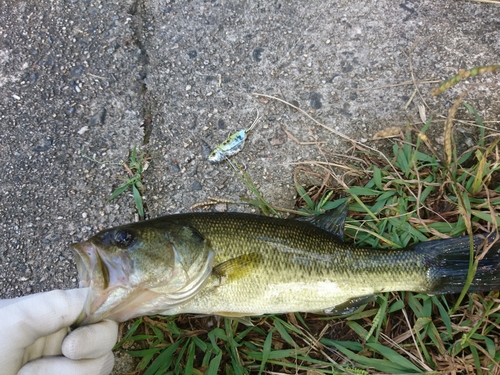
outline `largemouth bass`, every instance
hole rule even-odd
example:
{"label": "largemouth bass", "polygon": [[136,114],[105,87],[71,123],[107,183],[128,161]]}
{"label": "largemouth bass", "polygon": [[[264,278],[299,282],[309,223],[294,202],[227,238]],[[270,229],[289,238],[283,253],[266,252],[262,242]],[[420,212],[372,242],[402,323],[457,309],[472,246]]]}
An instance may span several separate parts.
{"label": "largemouth bass", "polygon": [[[104,230],[86,241],[73,245],[76,255],[81,287],[90,287],[88,298],[77,325],[84,325],[104,319],[123,321],[140,315],[192,313],[239,317],[290,312],[340,313],[347,307],[357,306],[376,293],[392,291],[411,291],[438,294],[461,292],[465,282],[470,260],[470,238],[466,236],[457,238],[424,242],[404,249],[388,250],[364,248],[343,242],[342,236],[346,210],[344,206],[329,213],[304,220],[280,219],[241,213],[196,213],[178,214]],[[476,292],[500,289],[500,246],[494,244],[480,262],[470,290]],[[472,238],[476,253],[486,241],[483,236],[477,235]]]}

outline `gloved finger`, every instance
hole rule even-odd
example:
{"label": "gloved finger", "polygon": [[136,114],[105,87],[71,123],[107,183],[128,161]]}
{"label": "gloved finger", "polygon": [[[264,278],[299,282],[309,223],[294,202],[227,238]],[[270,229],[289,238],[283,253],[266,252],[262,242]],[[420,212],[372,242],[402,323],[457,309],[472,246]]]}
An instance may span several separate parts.
{"label": "gloved finger", "polygon": [[[47,336],[69,326],[75,322],[83,307],[89,289],[75,289],[64,291],[54,291],[27,296],[10,300],[0,308],[0,328],[1,332],[0,339],[0,363],[1,373],[10,374],[15,374],[23,363],[23,357],[27,359],[32,356],[25,350],[42,337]],[[60,350],[61,341],[57,344]]]}
{"label": "gloved finger", "polygon": [[61,348],[61,344],[66,336],[68,331],[68,328],[64,328],[51,335],[38,338],[33,344],[25,348],[22,363],[26,363],[30,361],[43,356],[47,356],[60,355],[62,354]]}
{"label": "gloved finger", "polygon": [[[75,289],[71,290],[56,290],[38,294],[19,299],[16,303],[12,303],[4,307],[0,311],[0,319],[5,319],[2,329],[2,335],[5,337],[16,337],[16,342],[19,347],[26,347],[32,344],[37,338],[51,334],[58,331],[63,328],[68,327],[75,322],[83,307],[88,289]],[[22,331],[22,335],[17,334]]]}
{"label": "gloved finger", "polygon": [[18,298],[13,298],[9,299],[0,299],[0,308],[6,307],[7,306],[13,303],[15,303]]}
{"label": "gloved finger", "polygon": [[62,353],[67,357],[71,359],[83,359],[102,357],[105,353],[110,352],[117,341],[118,331],[118,325],[115,321],[106,320],[101,322],[78,328],[69,334],[64,340],[62,344]]}
{"label": "gloved finger", "polygon": [[109,375],[113,369],[114,363],[114,357],[112,352],[110,352],[106,355],[96,359],[89,359],[76,361],[63,357],[46,357],[38,359],[28,363],[21,368],[17,375],[90,375]]}

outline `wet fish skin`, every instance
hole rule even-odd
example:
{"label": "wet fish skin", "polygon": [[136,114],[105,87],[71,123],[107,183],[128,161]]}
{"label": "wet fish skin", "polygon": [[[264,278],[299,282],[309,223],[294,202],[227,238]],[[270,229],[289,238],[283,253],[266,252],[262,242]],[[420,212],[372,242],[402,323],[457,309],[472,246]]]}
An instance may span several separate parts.
{"label": "wet fish skin", "polygon": [[[342,304],[356,303],[361,298],[381,292],[406,290],[433,293],[452,293],[460,291],[465,281],[469,258],[469,237],[425,242],[405,249],[387,250],[361,248],[341,241],[339,233],[343,230],[343,219],[337,220],[341,214],[337,211],[313,222],[279,219],[242,213],[193,213],[173,215],[103,231],[87,241],[74,246],[78,254],[88,248],[102,260],[79,265],[80,278],[85,281],[81,286],[89,286],[93,289],[79,324],[85,324],[105,318],[121,321],[135,316],[160,313],[164,314],[191,313],[214,314],[237,317],[297,311],[308,312],[332,312]],[[482,271],[473,282],[472,290],[479,291],[500,288],[499,265],[500,253],[496,247],[480,264]],[[122,266],[119,272],[109,265],[108,254],[121,254],[117,259]],[[130,245],[119,249],[116,239],[133,237]],[[483,236],[474,236],[474,243],[477,248],[483,240]],[[109,273],[108,283],[102,281],[98,275]],[[180,291],[181,298],[174,298],[175,291]],[[85,263],[85,256],[80,256],[80,263]],[[84,271],[84,267],[88,269],[89,278]],[[118,279],[121,283],[118,288],[115,284]]]}
{"label": "wet fish skin", "polygon": [[132,224],[100,232],[87,241],[71,245],[75,253],[81,287],[91,287],[84,308],[74,326],[89,324],[106,318],[118,321],[124,321],[136,316],[159,313],[169,306],[174,306],[180,303],[202,288],[212,271],[214,252],[207,245],[205,240],[197,233],[175,224],[169,225],[168,234],[159,229]]}

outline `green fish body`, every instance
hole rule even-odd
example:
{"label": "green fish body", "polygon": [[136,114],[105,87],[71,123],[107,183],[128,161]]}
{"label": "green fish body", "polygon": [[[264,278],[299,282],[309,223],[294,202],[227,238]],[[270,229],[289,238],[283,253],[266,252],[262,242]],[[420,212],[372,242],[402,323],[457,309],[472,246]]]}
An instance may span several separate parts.
{"label": "green fish body", "polygon": [[[445,240],[429,241],[403,249],[389,250],[362,248],[341,241],[346,210],[341,206],[337,211],[309,219],[301,220],[281,219],[241,213],[193,213],[173,215],[110,229],[99,233],[87,241],[74,245],[78,258],[78,268],[82,287],[91,287],[87,303],[77,324],[88,324],[105,318],[123,321],[139,315],[188,313],[209,314],[237,317],[260,315],[270,313],[303,312],[340,313],[345,306],[357,306],[376,293],[392,291],[412,291],[430,293],[459,293],[465,282],[469,264],[471,238],[467,236]],[[495,244],[479,264],[478,271],[471,287],[472,292],[495,290],[500,287],[500,250]],[[477,250],[484,241],[484,236],[477,235],[472,239]]]}

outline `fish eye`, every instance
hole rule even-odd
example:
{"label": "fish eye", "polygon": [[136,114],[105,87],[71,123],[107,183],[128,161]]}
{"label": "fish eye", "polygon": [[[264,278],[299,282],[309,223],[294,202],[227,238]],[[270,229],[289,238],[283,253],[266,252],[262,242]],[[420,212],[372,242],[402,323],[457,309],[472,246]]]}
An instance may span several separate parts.
{"label": "fish eye", "polygon": [[129,232],[124,230],[120,230],[115,233],[114,238],[115,243],[121,248],[126,248],[130,246],[134,241],[134,236],[133,234]]}

